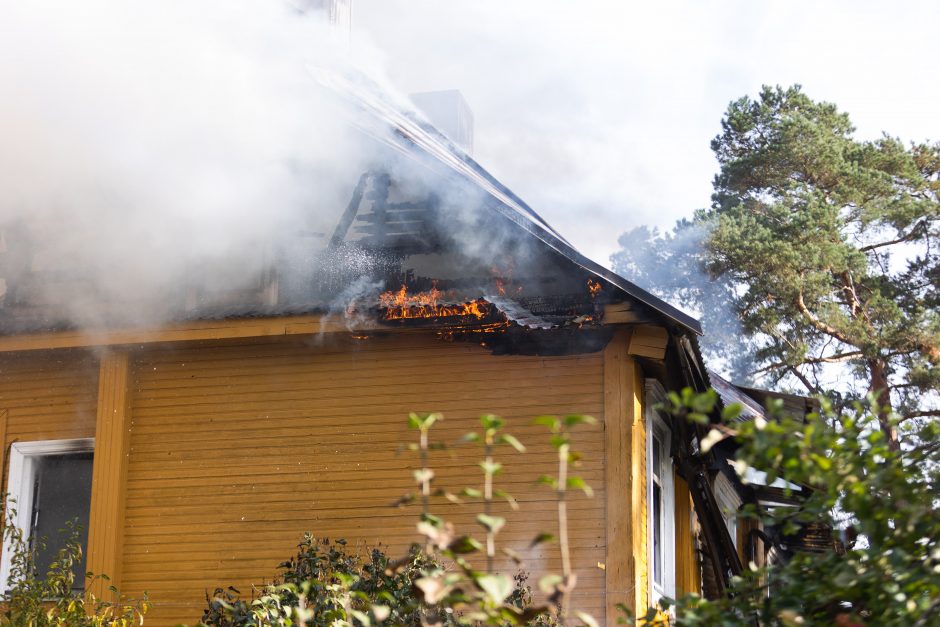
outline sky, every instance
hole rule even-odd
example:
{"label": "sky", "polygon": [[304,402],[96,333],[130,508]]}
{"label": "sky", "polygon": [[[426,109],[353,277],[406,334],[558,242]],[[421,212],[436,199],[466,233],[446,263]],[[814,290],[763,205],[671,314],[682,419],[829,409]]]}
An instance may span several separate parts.
{"label": "sky", "polygon": [[461,90],[475,116],[475,158],[527,202],[582,252],[608,267],[620,233],[643,224],[667,229],[677,220],[708,204],[717,164],[709,148],[728,103],[745,95],[756,96],[762,84],[801,85],[811,98],[833,102],[850,114],[860,138],[874,138],[885,132],[907,141],[940,140],[940,37],[936,37],[940,2],[799,1],[672,1],[640,2],[608,0],[353,0],[352,51],[383,67],[391,82],[405,93],[455,88]]}

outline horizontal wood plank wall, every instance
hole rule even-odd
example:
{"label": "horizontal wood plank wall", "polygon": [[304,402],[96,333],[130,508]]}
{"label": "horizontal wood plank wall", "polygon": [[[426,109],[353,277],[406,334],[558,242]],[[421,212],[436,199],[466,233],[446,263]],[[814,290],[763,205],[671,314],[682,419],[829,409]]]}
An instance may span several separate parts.
{"label": "horizontal wood plank wall", "polygon": [[2,469],[2,493],[9,491],[7,453],[12,443],[19,442],[93,437],[95,433],[98,363],[94,356],[84,351],[47,351],[43,353],[10,353],[0,357],[0,414],[4,414]]}
{"label": "horizontal wood plank wall", "polygon": [[94,437],[95,430],[98,371],[98,359],[85,351],[69,351],[63,350],[38,353],[12,353],[0,356],[0,410],[7,410],[7,422],[4,443],[5,451],[13,442]]}
{"label": "horizontal wood plank wall", "polygon": [[[279,343],[156,351],[140,355],[135,366],[131,439],[127,481],[123,589],[130,594],[148,593],[155,604],[148,625],[192,624],[199,618],[206,590],[234,585],[248,595],[251,584],[270,580],[278,563],[291,555],[303,531],[333,538],[344,537],[354,543],[384,541],[396,555],[415,539],[416,507],[395,510],[387,505],[413,488],[410,470],[416,463],[412,453],[395,454],[399,444],[415,440],[405,423],[408,411],[443,411],[446,420],[432,431],[432,440],[452,442],[478,425],[479,412],[494,412],[506,417],[509,431],[530,447],[525,455],[499,450],[506,471],[496,484],[519,499],[521,512],[498,507],[510,520],[496,541],[523,554],[533,589],[544,570],[560,570],[556,545],[528,548],[537,531],[554,531],[555,495],[535,482],[539,475],[554,472],[556,457],[543,428],[529,424],[540,413],[593,413],[602,425],[582,428],[574,440],[585,459],[579,471],[595,489],[595,499],[573,494],[570,506],[571,542],[579,578],[574,603],[604,620],[605,574],[598,567],[606,552],[602,353],[567,357],[493,356],[477,345],[443,342],[427,336],[397,336],[342,346]],[[431,455],[439,485],[454,490],[481,483],[478,448],[466,446]],[[477,533],[474,508],[443,503],[433,509],[456,522],[459,531]]]}

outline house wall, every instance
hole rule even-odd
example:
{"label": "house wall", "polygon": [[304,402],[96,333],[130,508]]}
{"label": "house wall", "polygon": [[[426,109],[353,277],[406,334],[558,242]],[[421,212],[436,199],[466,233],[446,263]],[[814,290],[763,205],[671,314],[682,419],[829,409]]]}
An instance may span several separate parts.
{"label": "house wall", "polygon": [[[595,489],[593,500],[576,493],[570,499],[571,538],[578,581],[574,604],[613,624],[617,602],[643,611],[648,596],[643,374],[630,352],[630,333],[618,332],[603,352],[563,357],[495,356],[479,345],[443,342],[429,334],[401,333],[356,342],[345,334],[307,335],[177,343],[144,343],[90,352],[79,350],[37,350],[0,355],[0,410],[6,412],[4,441],[97,436],[88,568],[112,575],[124,593],[133,596],[147,592],[155,606],[147,618],[147,625],[193,624],[199,617],[207,591],[233,584],[247,594],[251,585],[270,580],[277,563],[291,555],[303,531],[357,543],[385,542],[393,555],[415,540],[416,508],[394,509],[387,505],[412,488],[413,454],[397,452],[400,444],[415,440],[405,423],[408,411],[442,411],[445,416],[431,438],[451,444],[478,425],[478,413],[495,412],[507,419],[508,429],[530,448],[525,455],[502,451],[506,472],[496,483],[520,501],[519,513],[500,506],[509,521],[497,541],[524,555],[533,589],[542,573],[561,570],[556,545],[528,548],[537,531],[554,531],[557,504],[550,490],[536,484],[537,476],[556,472],[556,456],[542,427],[531,426],[531,418],[546,413],[590,413],[600,420],[596,427],[579,428],[574,447],[585,455],[579,472]],[[478,449],[465,446],[432,455],[439,485],[454,490],[481,482]],[[445,503],[434,508],[468,532],[476,532],[475,508]],[[39,338],[42,347],[60,339]],[[245,332],[244,324],[234,326],[236,336]]]}
{"label": "house wall", "polygon": [[4,444],[0,453],[0,468],[4,469],[2,474],[3,488],[0,493],[6,493],[6,455],[12,443],[26,441],[93,437],[95,433],[97,398],[98,359],[94,354],[81,350],[33,352],[0,354],[0,440]]}
{"label": "house wall", "polygon": [[[273,575],[275,565],[290,555],[303,532],[360,543],[385,542],[392,554],[402,553],[415,538],[416,506],[398,510],[388,504],[413,488],[414,454],[397,452],[400,444],[416,440],[405,424],[408,411],[442,411],[446,420],[433,430],[431,439],[451,443],[478,426],[478,413],[493,412],[506,418],[509,430],[530,448],[523,457],[506,448],[501,454],[506,471],[496,484],[519,499],[520,512],[498,507],[509,520],[497,541],[524,555],[534,588],[541,572],[560,569],[554,546],[527,548],[537,531],[554,529],[556,505],[553,493],[535,482],[540,474],[554,472],[556,453],[549,445],[544,428],[530,425],[531,418],[544,413],[588,412],[603,420],[603,362],[601,354],[561,357],[494,356],[478,345],[447,343],[425,335],[400,335],[350,344],[348,340],[324,343],[272,342],[148,351],[135,355],[132,378],[130,454],[127,473],[122,589],[131,596],[147,591],[156,605],[147,623],[160,625],[197,620],[206,590],[233,585],[244,592]],[[595,489],[595,499],[573,494],[571,501],[571,542],[578,574],[577,603],[603,620],[604,573],[597,565],[606,561],[604,430],[600,426],[577,433],[574,446],[585,455],[580,472]],[[439,485],[454,490],[481,482],[478,449],[466,445],[431,457]],[[477,531],[474,507],[435,506],[463,531]]]}

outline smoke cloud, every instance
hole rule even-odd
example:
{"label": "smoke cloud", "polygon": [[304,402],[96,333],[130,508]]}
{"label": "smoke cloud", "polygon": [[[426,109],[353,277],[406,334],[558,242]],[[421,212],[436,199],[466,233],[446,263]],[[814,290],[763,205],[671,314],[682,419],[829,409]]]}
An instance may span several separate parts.
{"label": "smoke cloud", "polygon": [[[349,72],[357,61],[374,60],[378,55],[360,40],[356,60],[349,54],[348,41],[317,12],[286,2],[88,1],[73,3],[41,1],[4,4],[0,12],[5,34],[0,43],[0,208],[3,296],[9,302],[17,275],[37,270],[54,279],[45,289],[53,291],[68,283],[78,268],[85,270],[87,300],[67,298],[73,317],[85,324],[101,314],[86,305],[101,298],[128,302],[169,289],[194,273],[209,276],[230,287],[252,279],[265,261],[267,234],[287,232],[320,240],[348,202],[352,187],[371,156],[345,122],[343,105],[315,79],[319,72]],[[38,241],[44,245],[26,255],[22,249]],[[48,293],[37,299],[54,302],[57,294]]]}

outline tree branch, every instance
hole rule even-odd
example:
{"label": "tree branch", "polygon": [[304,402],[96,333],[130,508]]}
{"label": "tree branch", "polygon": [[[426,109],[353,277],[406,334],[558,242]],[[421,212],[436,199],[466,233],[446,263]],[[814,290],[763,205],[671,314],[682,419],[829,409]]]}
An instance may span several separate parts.
{"label": "tree branch", "polygon": [[864,355],[861,351],[850,351],[843,353],[838,353],[834,355],[803,359],[803,363],[812,364],[835,363],[840,363],[861,357]]}
{"label": "tree branch", "polygon": [[933,410],[923,410],[917,411],[907,412],[902,415],[901,421],[905,421],[913,418],[924,417],[936,417],[940,416],[940,409]]}
{"label": "tree branch", "polygon": [[820,392],[817,386],[814,386],[797,368],[793,366],[789,366],[788,369],[807,389],[811,394],[816,394]]}
{"label": "tree branch", "polygon": [[799,290],[795,304],[797,308],[810,323],[816,329],[846,344],[854,346],[856,344],[837,329],[823,322],[811,313],[805,304],[802,289]]}
{"label": "tree branch", "polygon": [[[807,357],[800,360],[800,365],[805,364],[817,364],[840,363],[858,358],[863,357],[862,351],[850,351],[843,353],[839,353],[827,356],[813,357]],[[796,366],[783,362],[773,362],[763,367],[750,372],[751,375],[757,374],[783,368],[792,368]]]}
{"label": "tree branch", "polygon": [[923,231],[926,226],[926,222],[922,220],[914,225],[909,232],[902,235],[896,239],[863,246],[859,248],[859,251],[864,252],[868,252],[880,248],[902,243],[914,239],[919,233],[919,231]]}

